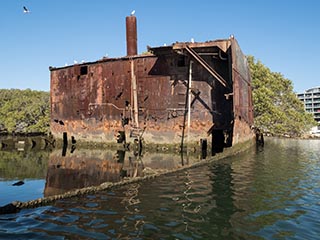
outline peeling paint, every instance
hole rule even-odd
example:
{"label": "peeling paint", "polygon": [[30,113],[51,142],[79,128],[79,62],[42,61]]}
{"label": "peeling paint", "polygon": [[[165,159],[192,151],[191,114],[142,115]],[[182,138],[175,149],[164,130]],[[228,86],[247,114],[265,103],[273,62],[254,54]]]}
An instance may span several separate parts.
{"label": "peeling paint", "polygon": [[[80,141],[91,141],[103,143],[116,143],[120,131],[125,133],[124,143],[131,143],[136,139],[142,139],[144,144],[179,144],[183,146],[189,144],[199,144],[202,139],[207,139],[208,146],[212,148],[213,139],[226,147],[253,137],[251,129],[253,122],[253,113],[251,91],[251,81],[247,61],[234,37],[229,39],[211,41],[199,43],[177,43],[167,46],[149,48],[149,54],[141,55],[135,55],[135,46],[128,42],[128,56],[120,58],[106,58],[93,62],[89,62],[61,68],[50,68],[51,74],[51,131],[55,138],[60,138],[64,132]],[[213,134],[223,135],[224,139],[213,136]],[[193,62],[190,76],[190,61]],[[191,103],[187,103],[190,96]]]}

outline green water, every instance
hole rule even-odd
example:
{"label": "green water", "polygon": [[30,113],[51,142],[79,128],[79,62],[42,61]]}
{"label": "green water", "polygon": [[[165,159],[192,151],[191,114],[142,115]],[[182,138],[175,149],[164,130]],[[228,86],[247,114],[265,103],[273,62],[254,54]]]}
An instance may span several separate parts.
{"label": "green water", "polygon": [[253,148],[242,154],[219,161],[209,165],[187,170],[179,173],[165,176],[146,182],[137,183],[94,195],[90,195],[59,201],[52,205],[33,209],[26,209],[16,214],[0,215],[0,239],[319,239],[320,231],[320,140],[300,140],[266,139],[264,150]]}

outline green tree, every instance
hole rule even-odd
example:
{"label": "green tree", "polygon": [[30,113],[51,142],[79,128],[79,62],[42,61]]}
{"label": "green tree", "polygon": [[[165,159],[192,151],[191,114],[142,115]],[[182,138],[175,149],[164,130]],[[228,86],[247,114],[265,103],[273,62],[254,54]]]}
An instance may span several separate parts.
{"label": "green tree", "polygon": [[249,63],[252,81],[252,89],[254,109],[254,116],[255,126],[266,132],[273,134],[281,135],[286,134],[292,136],[298,136],[310,130],[311,127],[317,124],[314,120],[312,115],[304,110],[303,104],[297,97],[293,90],[292,82],[279,73],[273,72],[259,61],[256,61],[252,55],[247,57]]}
{"label": "green tree", "polygon": [[9,133],[14,132],[30,133],[31,132],[40,132],[45,133],[49,131],[50,105],[49,98],[50,100],[50,95],[48,92],[38,91],[34,91],[29,89],[25,90],[11,89],[2,89],[0,92],[0,130],[4,131],[5,130],[9,132]]}

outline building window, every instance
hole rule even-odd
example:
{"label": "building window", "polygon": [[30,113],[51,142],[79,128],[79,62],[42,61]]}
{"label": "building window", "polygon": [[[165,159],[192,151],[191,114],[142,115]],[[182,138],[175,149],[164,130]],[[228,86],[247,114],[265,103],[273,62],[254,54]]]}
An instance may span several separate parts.
{"label": "building window", "polygon": [[177,63],[178,68],[179,67],[185,67],[186,65],[186,61],[185,56],[181,55],[179,55]]}
{"label": "building window", "polygon": [[82,66],[80,69],[80,75],[86,75],[88,72],[88,66]]}

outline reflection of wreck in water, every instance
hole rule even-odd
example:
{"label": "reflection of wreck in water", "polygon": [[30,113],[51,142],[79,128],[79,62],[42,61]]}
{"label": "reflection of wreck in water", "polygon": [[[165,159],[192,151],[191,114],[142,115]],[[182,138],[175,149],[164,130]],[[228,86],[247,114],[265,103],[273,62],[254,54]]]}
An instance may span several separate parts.
{"label": "reflection of wreck in water", "polygon": [[47,137],[41,136],[25,136],[21,135],[23,136],[6,136],[0,137],[0,150],[9,151],[17,150],[20,151],[24,151],[35,150],[35,151],[54,148],[55,144],[54,140],[49,137],[51,136],[45,136]]}
{"label": "reflection of wreck in water", "polygon": [[246,59],[241,51],[237,42],[232,36],[228,39],[204,42],[188,42],[178,43],[168,46],[149,48],[149,54],[137,55],[137,43],[136,20],[135,15],[126,18],[127,28],[127,56],[120,58],[104,58],[95,62],[89,62],[58,68],[50,67],[51,75],[51,132],[57,138],[61,138],[64,133],[81,141],[108,143],[127,143],[142,139],[143,144],[175,144],[181,147],[187,142],[202,146],[202,148],[211,147],[213,152],[220,152],[225,147],[254,138],[250,129],[253,119],[250,76]]}
{"label": "reflection of wreck in water", "polygon": [[[100,185],[101,183],[110,182],[119,182],[125,178],[142,177],[146,175],[177,169],[184,165],[180,155],[167,154],[161,153],[146,153],[143,157],[136,155],[133,153],[120,150],[116,151],[104,150],[90,150],[90,151],[78,149],[73,153],[68,153],[62,157],[60,150],[54,150],[50,155],[46,179],[46,184],[44,192],[45,196],[57,195],[71,190]],[[190,165],[198,159],[190,157],[189,160]]]}
{"label": "reflection of wreck in water", "polygon": [[89,155],[85,152],[76,151],[78,153],[61,157],[61,151],[54,150],[50,155],[46,180],[46,185],[44,195],[47,196],[63,193],[70,190],[99,185],[104,182],[115,182],[120,181],[120,174],[121,166],[112,156],[110,152],[108,152],[93,154],[95,152],[91,150]]}

